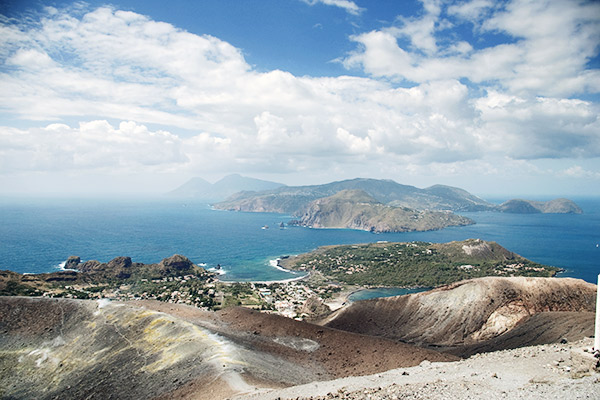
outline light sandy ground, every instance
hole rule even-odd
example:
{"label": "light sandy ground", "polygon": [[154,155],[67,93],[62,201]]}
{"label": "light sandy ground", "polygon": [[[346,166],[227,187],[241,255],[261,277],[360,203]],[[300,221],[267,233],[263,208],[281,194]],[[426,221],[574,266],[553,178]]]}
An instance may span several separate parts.
{"label": "light sandy ground", "polygon": [[261,390],[237,396],[233,399],[411,399],[577,399],[600,399],[600,373],[594,372],[581,378],[572,378],[576,366],[571,354],[592,347],[592,338],[572,343],[543,345],[476,355],[468,359],[457,362],[443,363],[431,363],[424,361],[419,367],[403,368],[364,377],[352,377],[323,382],[316,382],[304,385],[275,390]]}

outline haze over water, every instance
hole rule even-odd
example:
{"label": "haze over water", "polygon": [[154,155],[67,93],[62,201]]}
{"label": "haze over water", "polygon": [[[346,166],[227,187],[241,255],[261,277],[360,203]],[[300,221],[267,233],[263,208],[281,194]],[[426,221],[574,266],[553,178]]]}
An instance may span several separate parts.
{"label": "haze over water", "polygon": [[495,241],[508,249],[534,261],[563,268],[567,271],[560,275],[579,278],[595,283],[600,267],[600,199],[574,199],[584,209],[584,214],[506,214],[494,212],[462,213],[478,222],[472,226],[447,228],[442,231],[380,234],[344,229],[311,229],[299,227],[279,228],[279,224],[291,220],[290,216],[267,213],[241,213],[212,210],[206,203],[156,200],[134,200],[111,201],[105,200],[0,200],[0,268],[23,273],[54,272],[71,255],[78,255],[84,260],[95,259],[104,262],[118,256],[129,256],[136,262],[155,263],[174,254],[183,254],[198,264],[206,264],[206,268],[213,268],[219,263],[225,272],[221,279],[235,281],[265,281],[290,279],[298,276],[274,268],[269,261],[281,256],[306,252],[323,245],[359,243],[382,241],[419,241],[442,242],[472,238]]}

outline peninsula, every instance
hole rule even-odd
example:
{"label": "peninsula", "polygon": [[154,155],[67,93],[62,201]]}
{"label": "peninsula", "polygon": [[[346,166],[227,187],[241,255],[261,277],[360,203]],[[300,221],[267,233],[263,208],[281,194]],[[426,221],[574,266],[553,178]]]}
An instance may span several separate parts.
{"label": "peninsula", "polygon": [[514,276],[547,277],[555,276],[562,269],[555,267],[542,265],[526,259],[508,250],[494,242],[488,242],[478,239],[437,244],[425,242],[395,243],[374,243],[355,245],[324,246],[312,252],[282,260],[282,265],[286,268],[307,271],[319,272],[327,278],[342,283],[363,286],[434,287],[476,277],[493,276]]}

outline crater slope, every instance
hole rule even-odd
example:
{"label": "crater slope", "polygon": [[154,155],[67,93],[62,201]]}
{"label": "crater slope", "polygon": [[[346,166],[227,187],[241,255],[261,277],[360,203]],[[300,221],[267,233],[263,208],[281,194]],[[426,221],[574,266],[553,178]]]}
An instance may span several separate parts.
{"label": "crater slope", "polygon": [[593,334],[593,313],[595,308],[596,286],[581,280],[566,278],[488,277],[463,281],[441,287],[431,291],[403,296],[360,301],[336,312],[322,322],[325,326],[367,335],[384,337],[425,347],[438,349],[460,355],[467,355],[478,352],[550,342],[570,333],[579,337]]}
{"label": "crater slope", "polygon": [[369,337],[242,309],[229,309],[220,313],[206,312],[193,307],[148,301],[121,303],[83,300],[12,297],[0,297],[0,398],[71,399],[131,399],[150,398],[173,399],[218,399],[253,390],[257,387],[282,387],[354,375],[361,375],[384,371],[401,366],[416,366],[423,361],[453,361],[456,357],[380,338]]}

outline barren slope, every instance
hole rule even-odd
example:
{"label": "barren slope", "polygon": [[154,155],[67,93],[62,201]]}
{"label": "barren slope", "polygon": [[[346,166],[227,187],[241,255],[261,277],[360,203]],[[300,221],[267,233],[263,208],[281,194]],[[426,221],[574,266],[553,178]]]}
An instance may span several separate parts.
{"label": "barren slope", "polygon": [[202,311],[193,307],[154,302],[114,303],[103,301],[8,297],[0,297],[0,398],[79,399],[201,398],[216,399],[251,390],[255,386],[281,387],[352,375],[373,373],[401,366],[417,365],[426,358],[432,361],[451,361],[456,357],[378,338],[372,338],[242,309],[230,309],[219,314]]}
{"label": "barren slope", "polygon": [[[327,326],[358,333],[385,337],[424,346],[448,347],[469,346],[496,338],[523,323],[532,315],[544,312],[593,312],[595,305],[596,286],[583,281],[569,278],[531,278],[517,277],[513,278],[491,277],[463,281],[426,292],[397,297],[376,299],[358,302],[333,314],[323,323]],[[538,331],[527,333],[521,340],[526,344],[532,335],[539,335]]]}

